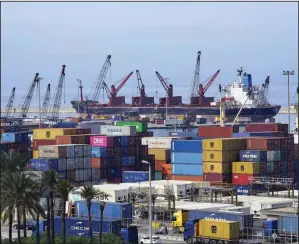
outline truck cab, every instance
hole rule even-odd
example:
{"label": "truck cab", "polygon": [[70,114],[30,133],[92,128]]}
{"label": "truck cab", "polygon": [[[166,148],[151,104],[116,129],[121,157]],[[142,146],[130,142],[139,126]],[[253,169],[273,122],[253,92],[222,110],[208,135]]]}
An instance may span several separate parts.
{"label": "truck cab", "polygon": [[184,225],[185,223],[188,219],[188,212],[185,210],[179,210],[173,214],[172,222],[172,226],[175,233],[180,233],[184,232]]}
{"label": "truck cab", "polygon": [[199,219],[194,219],[196,220],[191,220],[186,222],[184,226],[185,226],[183,233],[184,241],[188,244],[193,244],[195,241],[195,231],[196,233],[195,229],[197,226],[197,222],[198,224]]}

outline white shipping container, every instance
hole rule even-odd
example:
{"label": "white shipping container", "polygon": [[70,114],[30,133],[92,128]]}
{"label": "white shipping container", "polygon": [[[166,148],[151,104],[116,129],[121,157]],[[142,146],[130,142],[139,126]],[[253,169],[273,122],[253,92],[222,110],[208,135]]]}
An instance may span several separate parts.
{"label": "white shipping container", "polygon": [[171,149],[171,141],[173,140],[177,140],[181,138],[179,137],[143,137],[141,143],[142,141],[142,145],[147,145],[149,149],[150,148],[165,149]]}
{"label": "white shipping container", "polygon": [[118,136],[135,136],[136,134],[136,126],[116,126],[102,125],[101,128],[101,134],[107,135]]}
{"label": "white shipping container", "polygon": [[298,133],[295,133],[294,136],[294,144],[298,144]]}
{"label": "white shipping container", "polygon": [[42,158],[58,158],[62,157],[62,155],[64,148],[57,145],[46,145],[44,146],[39,146],[39,157]]}
{"label": "white shipping container", "polygon": [[164,120],[164,125],[183,125],[184,124],[184,120],[180,119],[166,119],[168,120]]}

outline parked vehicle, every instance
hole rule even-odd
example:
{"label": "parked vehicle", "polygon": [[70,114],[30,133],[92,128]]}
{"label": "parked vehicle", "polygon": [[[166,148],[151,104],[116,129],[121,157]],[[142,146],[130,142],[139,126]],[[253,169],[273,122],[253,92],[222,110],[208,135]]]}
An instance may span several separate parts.
{"label": "parked vehicle", "polygon": [[[27,221],[26,224],[26,229],[31,230],[32,230],[33,224],[34,226],[34,221]],[[17,222],[16,222],[14,223],[13,224],[13,228],[18,229],[24,229],[24,226],[22,222],[19,226]]]}
{"label": "parked vehicle", "polygon": [[[162,241],[159,236],[152,236],[152,244],[162,244]],[[148,236],[144,236],[146,237],[141,238],[140,243],[141,244],[150,244],[150,237]]]}

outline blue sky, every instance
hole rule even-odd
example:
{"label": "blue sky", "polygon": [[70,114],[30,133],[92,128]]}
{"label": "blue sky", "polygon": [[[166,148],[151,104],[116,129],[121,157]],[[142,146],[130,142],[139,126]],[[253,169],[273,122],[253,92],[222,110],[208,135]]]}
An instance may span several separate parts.
{"label": "blue sky", "polygon": [[[155,96],[157,90],[159,97],[164,96],[165,92],[154,72],[157,69],[163,77],[168,77],[174,88],[174,95],[182,95],[184,100],[188,97],[195,67],[197,51],[202,50],[200,79],[204,81],[220,68],[220,73],[206,95],[212,96],[217,94],[218,84],[227,84],[236,78],[236,69],[243,65],[246,72],[252,74],[253,84],[261,84],[270,74],[270,102],[286,105],[287,87],[286,77],[282,76],[282,70],[287,69],[295,70],[296,75],[291,78],[291,100],[295,102],[295,89],[298,83],[298,3],[271,3],[2,3],[1,14],[2,37],[1,42],[2,58],[1,77],[1,102],[5,104],[13,86],[16,86],[17,106],[37,71],[44,78],[41,90],[43,98],[48,83],[52,83],[52,92],[57,83],[62,64],[66,64],[66,103],[61,106],[68,106],[70,100],[77,96],[77,77],[83,80],[84,94],[90,93],[107,55],[112,54],[112,68],[105,81],[110,85],[115,83],[132,71],[139,68],[148,96]],[[135,73],[119,93],[126,96],[129,103],[131,95],[137,95],[137,80]],[[32,104],[37,104],[37,96],[34,96]]]}

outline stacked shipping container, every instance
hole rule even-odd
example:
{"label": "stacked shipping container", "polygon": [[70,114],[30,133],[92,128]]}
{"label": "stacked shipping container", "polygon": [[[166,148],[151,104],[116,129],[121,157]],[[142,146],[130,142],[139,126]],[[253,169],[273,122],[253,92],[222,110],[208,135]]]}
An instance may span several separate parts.
{"label": "stacked shipping container", "polygon": [[1,145],[0,143],[1,149],[0,147],[2,153],[2,151],[7,153],[12,150],[20,152],[30,156],[31,157],[32,156],[31,145],[31,141],[29,137],[29,134],[31,134],[27,131],[23,131],[21,132],[17,132],[3,133],[1,136]]}

